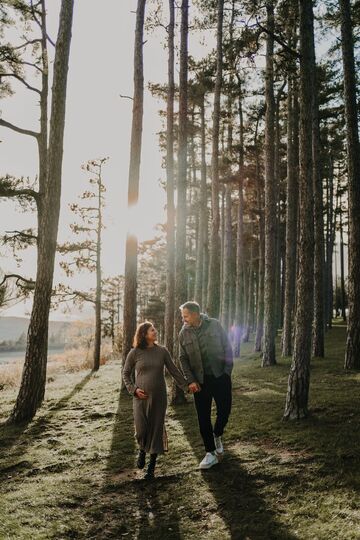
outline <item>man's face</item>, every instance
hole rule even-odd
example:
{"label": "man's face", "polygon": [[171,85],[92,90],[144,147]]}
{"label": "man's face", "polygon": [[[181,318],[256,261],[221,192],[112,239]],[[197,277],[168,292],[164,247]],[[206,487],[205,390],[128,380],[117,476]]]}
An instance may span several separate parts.
{"label": "man's face", "polygon": [[200,314],[196,312],[189,311],[189,310],[185,308],[181,310],[183,322],[188,325],[191,326],[198,326],[200,322]]}

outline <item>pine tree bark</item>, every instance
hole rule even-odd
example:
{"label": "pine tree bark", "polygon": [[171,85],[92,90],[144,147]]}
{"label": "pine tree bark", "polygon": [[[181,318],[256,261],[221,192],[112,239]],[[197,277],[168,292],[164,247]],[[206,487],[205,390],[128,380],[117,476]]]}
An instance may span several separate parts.
{"label": "pine tree bark", "polygon": [[356,78],[354,55],[354,42],[350,0],[339,0],[341,24],[342,54],[343,59],[345,115],[346,121],[348,180],[349,202],[349,264],[348,287],[348,305],[349,309],[345,361],[345,369],[360,369],[360,282],[359,278],[360,268],[360,156],[357,107]]}
{"label": "pine tree bark", "polygon": [[311,339],[312,332],[314,267],[313,263],[314,249],[313,214],[313,185],[312,162],[312,141],[313,109],[312,105],[313,87],[312,83],[314,66],[312,50],[313,31],[313,21],[312,0],[299,0],[300,26],[300,215],[300,231],[298,261],[297,293],[295,337],[293,358],[289,376],[284,419],[298,419],[308,416],[308,401],[310,378]]}
{"label": "pine tree bark", "polygon": [[232,251],[232,202],[231,198],[232,186],[228,182],[225,187],[225,218],[224,229],[225,227],[224,236],[224,258],[223,281],[222,321],[225,331],[229,331],[230,321],[230,301],[231,281],[232,277],[231,273]]}
{"label": "pine tree bark", "polygon": [[47,359],[48,325],[52,288],[60,208],[62,164],[67,82],[73,13],[73,0],[62,0],[60,12],[59,27],[55,50],[54,71],[51,110],[46,182],[41,186],[38,219],[38,250],[36,282],[32,310],[28,332],[24,367],[20,388],[14,408],[9,419],[10,424],[31,420],[42,403],[45,392]]}
{"label": "pine tree bark", "polygon": [[243,289],[244,265],[244,233],[243,229],[244,221],[244,201],[243,186],[244,164],[244,128],[242,102],[242,95],[241,80],[238,76],[239,95],[238,99],[239,125],[239,144],[240,148],[239,155],[239,171],[238,194],[237,228],[236,245],[236,255],[235,266],[236,270],[235,285],[235,327],[233,347],[235,357],[240,357],[241,341],[242,337],[244,313]]}
{"label": "pine tree bark", "polygon": [[205,93],[201,96],[200,107],[200,122],[201,144],[201,160],[200,175],[201,173],[199,202],[200,206],[199,233],[198,242],[198,247],[196,261],[195,299],[200,305],[203,305],[203,294],[205,293],[206,289],[204,281],[204,269],[205,247],[208,235],[207,210],[207,196],[206,173],[206,140],[205,135],[206,131],[205,124]]}
{"label": "pine tree bark", "polygon": [[264,216],[263,193],[264,190],[260,172],[260,161],[258,139],[258,126],[260,118],[258,116],[255,132],[255,138],[254,142],[255,150],[256,172],[256,192],[259,217],[259,236],[258,249],[259,253],[258,276],[258,295],[256,319],[256,331],[254,347],[254,351],[258,352],[262,351],[263,345],[264,300],[264,283],[265,261],[265,229]]}
{"label": "pine tree bark", "polygon": [[342,211],[341,196],[340,199],[340,207],[339,218],[340,240],[340,254],[341,276],[341,315],[345,323],[347,321],[346,312],[346,303],[345,280],[345,275],[344,252],[344,248],[343,225],[343,220]]}
{"label": "pine tree bark", "polygon": [[[94,371],[98,370],[100,366],[101,341],[102,333],[102,318],[101,314],[102,310],[102,266],[101,262],[102,244],[102,238],[103,218],[102,214],[103,204],[103,196],[104,186],[102,180],[102,167],[108,158],[103,158],[97,162],[98,171],[97,176],[98,193],[97,194],[98,199],[97,218],[97,228],[96,251],[96,287],[95,310],[95,328],[94,351]],[[112,325],[113,323],[113,317],[112,319]]]}
{"label": "pine tree bark", "polygon": [[287,103],[287,114],[288,118],[287,125],[287,195],[286,218],[286,244],[285,267],[285,294],[284,317],[282,340],[282,356],[290,356],[292,353],[292,336],[295,301],[296,265],[296,256],[298,209],[298,174],[297,139],[296,134],[298,117],[296,113],[297,103],[297,96],[294,91],[295,82],[293,77],[289,77]]}
{"label": "pine tree bark", "polygon": [[[130,215],[134,211],[138,201],[142,137],[143,115],[143,100],[144,86],[143,63],[143,41],[145,10],[146,0],[138,0],[137,7],[134,52],[134,89],[132,119],[129,172],[128,181],[128,206]],[[123,365],[126,357],[132,346],[132,341],[136,330],[137,314],[137,249],[138,243],[137,238],[133,231],[128,231],[126,242],[125,267],[124,299],[123,318]]]}
{"label": "pine tree bark", "polygon": [[323,206],[323,190],[320,166],[320,133],[319,116],[318,89],[316,71],[315,42],[313,41],[312,45],[314,69],[313,80],[313,117],[312,140],[313,173],[314,195],[314,231],[315,245],[314,268],[314,310],[313,333],[313,347],[312,352],[314,356],[323,358],[325,354],[325,345],[324,340],[325,328],[324,305],[324,229]]}
{"label": "pine tree bark", "polygon": [[265,92],[266,106],[265,129],[265,265],[264,288],[264,344],[262,362],[262,367],[276,365],[275,348],[275,331],[276,309],[275,287],[276,269],[276,255],[275,251],[276,243],[276,197],[274,167],[275,154],[274,141],[275,132],[274,128],[275,116],[274,81],[273,55],[274,53],[274,30],[275,26],[274,15],[274,7],[273,2],[267,2],[266,6],[267,14],[267,27],[269,31],[266,44],[266,71]]}
{"label": "pine tree bark", "polygon": [[174,0],[169,0],[168,50],[168,82],[167,105],[167,130],[166,153],[166,171],[167,181],[166,185],[167,203],[166,247],[167,251],[166,286],[165,315],[165,344],[170,353],[173,354],[174,340],[175,304],[175,217],[174,194],[174,99],[175,91],[174,68],[174,55],[175,9]]}
{"label": "pine tree bark", "polygon": [[327,328],[332,329],[333,307],[333,255],[335,236],[336,215],[334,212],[333,204],[334,190],[334,178],[333,161],[331,156],[329,156],[329,171],[327,181],[327,226],[326,259],[326,316]]}
{"label": "pine tree bark", "polygon": [[[182,0],[181,8],[180,69],[179,96],[179,124],[178,157],[177,196],[176,225],[176,243],[175,266],[175,326],[176,334],[178,334],[182,325],[182,321],[179,306],[187,300],[185,296],[187,292],[186,257],[186,198],[187,176],[187,137],[188,87],[188,26],[189,4],[188,0]],[[172,404],[179,404],[185,402],[185,397],[183,391],[173,382],[171,393],[171,400]],[[176,340],[175,356],[178,363],[178,340]]]}
{"label": "pine tree bark", "polygon": [[219,317],[220,303],[220,262],[219,258],[220,246],[219,229],[220,225],[219,204],[219,142],[220,120],[220,104],[222,81],[222,63],[223,65],[222,50],[223,20],[224,0],[218,0],[217,5],[217,41],[216,64],[216,75],[214,95],[213,125],[212,142],[212,215],[209,270],[207,305],[207,310],[210,316],[217,318]]}

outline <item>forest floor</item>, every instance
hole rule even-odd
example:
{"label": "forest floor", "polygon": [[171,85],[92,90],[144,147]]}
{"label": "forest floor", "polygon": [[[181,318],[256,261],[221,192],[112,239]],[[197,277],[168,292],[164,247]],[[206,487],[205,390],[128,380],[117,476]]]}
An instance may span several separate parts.
{"label": "forest floor", "polygon": [[[314,359],[312,363],[310,399],[311,414],[308,419],[296,422],[282,422],[290,359],[280,359],[274,368],[261,368],[258,354],[252,352],[253,343],[244,344],[241,359],[236,361],[234,372],[234,399],[232,415],[225,436],[225,455],[222,462],[211,470],[200,472],[197,467],[203,453],[191,396],[187,405],[168,409],[167,424],[170,451],[159,459],[156,478],[151,481],[142,480],[143,473],[134,469],[136,450],[133,434],[132,399],[124,392],[120,392],[120,363],[111,362],[102,367],[98,373],[84,372],[60,374],[48,383],[45,404],[32,423],[21,427],[0,426],[0,539],[149,539],[153,540],[190,539],[305,539],[360,539],[360,374],[343,371],[345,327],[335,326],[327,335],[326,359]],[[0,392],[0,423],[7,418],[16,396],[16,389],[5,389]]]}

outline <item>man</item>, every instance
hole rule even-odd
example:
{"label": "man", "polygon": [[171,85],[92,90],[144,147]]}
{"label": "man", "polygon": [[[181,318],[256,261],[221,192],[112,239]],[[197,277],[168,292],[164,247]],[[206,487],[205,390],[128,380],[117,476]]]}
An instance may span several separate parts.
{"label": "man", "polygon": [[[194,398],[198,419],[199,427],[206,451],[206,455],[199,465],[199,469],[208,469],[219,462],[219,458],[223,455],[224,450],[221,437],[228,420],[231,409],[232,396],[231,383],[231,374],[233,366],[233,356],[231,347],[225,331],[217,320],[200,313],[199,303],[187,301],[180,308],[184,324],[179,334],[180,362],[185,376],[189,384],[189,390],[194,393]],[[214,428],[211,419],[211,408],[213,399],[215,400],[217,414]]]}

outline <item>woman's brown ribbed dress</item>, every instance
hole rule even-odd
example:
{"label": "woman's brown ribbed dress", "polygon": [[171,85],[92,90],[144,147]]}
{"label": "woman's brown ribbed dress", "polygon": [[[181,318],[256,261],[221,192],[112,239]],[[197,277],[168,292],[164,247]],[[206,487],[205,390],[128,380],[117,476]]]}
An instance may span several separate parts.
{"label": "woman's brown ribbed dress", "polygon": [[[177,385],[185,391],[189,388],[186,380],[173,362],[167,348],[157,345],[145,349],[135,348],[128,353],[123,371],[123,377],[127,390],[133,396],[133,407],[135,427],[135,435],[140,448],[151,454],[164,454],[164,439],[163,441],[165,416],[167,405],[167,396],[164,372],[165,366]],[[141,388],[148,395],[148,399],[139,399],[134,394],[136,388]]]}

